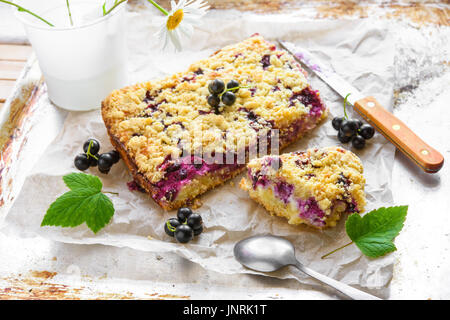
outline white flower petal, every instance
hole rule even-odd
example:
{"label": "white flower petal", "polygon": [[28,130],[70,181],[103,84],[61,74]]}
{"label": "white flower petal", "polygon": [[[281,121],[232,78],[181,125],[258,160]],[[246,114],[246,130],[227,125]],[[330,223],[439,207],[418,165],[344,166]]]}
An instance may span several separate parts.
{"label": "white flower petal", "polygon": [[169,31],[168,34],[171,41],[175,47],[175,48],[177,51],[181,51],[182,49],[182,48],[178,33],[175,29],[174,31]]}
{"label": "white flower petal", "polygon": [[[172,43],[177,51],[182,50],[181,41],[182,36],[187,38],[191,37],[194,32],[194,27],[200,24],[200,19],[206,14],[208,9],[210,8],[207,2],[203,0],[180,0],[177,2],[170,0],[171,9],[169,15],[164,18],[164,25],[161,25],[161,28],[157,34],[158,38],[164,42],[163,48],[165,48],[169,41]],[[168,30],[167,25],[168,19],[179,9],[183,10],[183,20],[176,26],[174,30]]]}
{"label": "white flower petal", "polygon": [[183,33],[187,38],[189,38],[193,35],[194,29],[192,25],[188,24],[184,24],[182,25],[178,28],[182,34]]}

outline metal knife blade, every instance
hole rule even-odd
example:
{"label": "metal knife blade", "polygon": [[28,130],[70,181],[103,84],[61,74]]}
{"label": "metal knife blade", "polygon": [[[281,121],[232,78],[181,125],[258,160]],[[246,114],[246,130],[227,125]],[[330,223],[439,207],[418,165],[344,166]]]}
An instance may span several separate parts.
{"label": "metal knife blade", "polygon": [[347,96],[350,92],[350,94],[346,100],[353,105],[357,101],[365,97],[365,96],[357,89],[336,73],[331,67],[327,67],[317,59],[306,49],[292,43],[283,41],[278,41],[281,47],[293,55],[295,59],[309,68],[335,91],[343,97]]}

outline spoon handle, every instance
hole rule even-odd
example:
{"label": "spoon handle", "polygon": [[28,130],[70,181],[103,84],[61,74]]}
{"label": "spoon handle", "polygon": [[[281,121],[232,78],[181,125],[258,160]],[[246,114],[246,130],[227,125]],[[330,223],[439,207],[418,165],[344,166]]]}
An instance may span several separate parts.
{"label": "spoon handle", "polygon": [[303,265],[298,261],[293,265],[301,271],[317,280],[334,288],[352,299],[359,300],[382,300],[379,298],[374,296],[352,287],[321,274]]}

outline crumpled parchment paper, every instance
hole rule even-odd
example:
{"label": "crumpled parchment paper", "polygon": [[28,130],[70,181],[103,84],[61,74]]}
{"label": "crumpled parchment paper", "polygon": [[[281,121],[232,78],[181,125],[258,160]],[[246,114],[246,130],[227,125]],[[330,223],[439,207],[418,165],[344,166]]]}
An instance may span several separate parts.
{"label": "crumpled parchment paper", "polygon": [[[196,210],[204,218],[205,232],[188,244],[179,244],[164,233],[163,224],[170,217],[175,216],[176,212],[164,212],[146,194],[128,191],[126,183],[133,179],[121,160],[107,175],[100,174],[95,167],[86,172],[100,177],[106,191],[119,192],[118,196],[110,195],[116,210],[111,223],[95,235],[84,225],[75,228],[39,227],[45,212],[55,199],[68,190],[63,183],[62,176],[77,171],[73,164],[73,157],[82,151],[82,144],[88,137],[94,137],[101,141],[101,152],[109,151],[111,147],[99,110],[89,112],[69,113],[61,131],[45,151],[26,180],[20,194],[6,218],[4,230],[26,236],[40,235],[57,241],[86,244],[102,244],[155,252],[174,252],[210,270],[222,273],[255,273],[239,265],[233,257],[233,247],[236,242],[251,235],[269,233],[285,237],[294,242],[298,259],[313,269],[343,282],[368,288],[383,295],[392,276],[395,253],[376,259],[366,258],[353,244],[323,260],[320,256],[348,242],[343,217],[337,227],[321,231],[301,226],[290,226],[284,219],[270,216],[263,208],[251,200],[237,185],[242,175],[202,196],[203,206]],[[154,35],[162,20],[154,11],[128,12],[129,83],[148,80],[183,70],[191,63],[212,53],[222,46],[239,41],[257,32],[269,40],[282,39],[298,43],[307,48],[365,94],[374,96],[387,108],[392,110],[393,98],[393,69],[394,45],[388,29],[382,22],[371,20],[325,21],[303,21],[292,15],[245,16],[242,20],[237,12],[210,12],[191,40],[184,43],[185,49],[182,53],[162,52]],[[391,176],[395,148],[377,133],[364,150],[355,152],[363,162],[366,180],[367,210],[392,205]],[[282,152],[340,144],[330,122],[334,116],[343,114],[342,99],[311,72],[309,78],[313,88],[320,90],[322,98],[330,110],[329,118],[302,139]],[[314,280],[283,269],[269,275],[281,278],[296,278],[303,283],[316,284]],[[344,148],[352,148],[348,143]]]}

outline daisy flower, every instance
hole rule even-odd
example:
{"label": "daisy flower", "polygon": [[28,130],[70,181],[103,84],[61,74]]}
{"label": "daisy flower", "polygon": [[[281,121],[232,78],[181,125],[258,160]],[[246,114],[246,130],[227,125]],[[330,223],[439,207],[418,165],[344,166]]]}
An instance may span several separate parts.
{"label": "daisy flower", "polygon": [[200,21],[199,20],[206,14],[209,6],[205,0],[179,0],[178,3],[171,1],[171,10],[168,12],[152,0],[147,0],[151,3],[167,16],[157,35],[164,43],[163,48],[167,47],[169,41],[173,44],[176,50],[180,51],[182,48],[181,43],[181,39],[183,35],[188,38],[192,36],[194,30],[194,26],[198,25]]}

